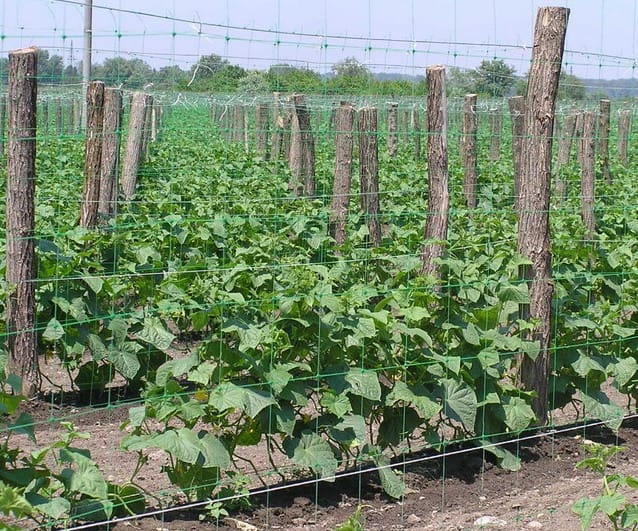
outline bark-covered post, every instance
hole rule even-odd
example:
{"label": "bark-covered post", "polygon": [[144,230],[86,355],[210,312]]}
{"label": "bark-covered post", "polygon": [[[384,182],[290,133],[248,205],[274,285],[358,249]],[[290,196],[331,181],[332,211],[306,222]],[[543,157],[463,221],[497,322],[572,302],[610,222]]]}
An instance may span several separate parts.
{"label": "bark-covered post", "polygon": [[525,137],[523,143],[522,173],[518,230],[518,252],[532,264],[522,266],[519,273],[523,279],[529,283],[529,304],[520,305],[520,317],[526,320],[532,319],[536,324],[528,339],[539,342],[539,351],[535,359],[522,354],[518,377],[523,389],[536,391],[536,396],[532,401],[532,407],[539,423],[544,424],[547,418],[548,396],[551,301],[553,292],[550,243],[549,216],[551,173],[551,161],[555,103],[561,67],[569,9],[561,7],[543,7],[538,10],[535,28],[527,95],[525,119]]}
{"label": "bark-covered post", "polygon": [[62,136],[63,132],[63,121],[62,104],[60,98],[55,98],[54,103],[55,125],[55,133],[58,138]]}
{"label": "bark-covered post", "polygon": [[395,157],[397,150],[398,107],[398,103],[394,102],[388,103],[387,118],[387,149],[390,157]]}
{"label": "bark-covered post", "polygon": [[48,100],[45,99],[41,101],[41,129],[42,133],[41,136],[44,142],[48,142],[49,127],[49,123]]}
{"label": "bark-covered post", "polygon": [[244,127],[244,106],[238,103],[233,106],[232,121],[232,141],[238,143],[243,141]]}
{"label": "bark-covered post", "polygon": [[411,110],[404,108],[401,112],[401,138],[404,145],[407,145],[409,141],[411,120]]}
{"label": "bark-covered post", "polygon": [[94,81],[88,84],[86,96],[87,104],[87,114],[85,148],[85,157],[83,191],[83,198],[80,216],[80,226],[87,228],[96,227],[99,201],[100,181],[104,112],[104,83],[100,81]]}
{"label": "bark-covered post", "polygon": [[415,104],[412,109],[411,116],[411,125],[413,137],[413,156],[414,160],[419,160],[421,156],[421,130],[420,117],[418,108]]}
{"label": "bark-covered post", "polygon": [[278,92],[273,92],[273,98],[274,102],[273,107],[272,122],[273,120],[272,129],[272,133],[270,157],[271,160],[278,160],[281,155],[283,131],[283,119],[282,106],[280,101]]}
{"label": "bark-covered post", "polygon": [[489,110],[489,125],[490,133],[489,156],[489,160],[496,161],[500,159],[500,144],[502,128],[501,112],[499,108],[493,108]]}
{"label": "bark-covered post", "polygon": [[6,322],[8,361],[7,373],[20,377],[22,381],[22,393],[29,398],[39,390],[41,380],[36,349],[36,332],[35,281],[36,271],[33,231],[35,226],[35,175],[37,112],[37,48],[26,48],[8,53],[8,137],[6,203],[6,271],[5,276],[9,289],[6,304]]}
{"label": "bark-covered post", "polygon": [[269,133],[268,120],[270,109],[267,103],[261,102],[256,105],[255,110],[255,145],[257,153],[259,153],[261,157],[265,159],[267,157],[268,149],[268,137]]}
{"label": "bark-covered post", "polygon": [[128,125],[128,132],[120,180],[122,193],[125,200],[131,200],[135,193],[137,181],[137,175],[140,163],[142,152],[142,141],[146,110],[147,103],[149,96],[142,92],[134,92],[130,109]]}
{"label": "bark-covered post", "polygon": [[617,144],[618,156],[621,164],[626,168],[628,164],[627,150],[628,152],[628,143],[631,125],[632,111],[628,109],[620,111],[618,118],[618,137]]}
{"label": "bark-covered post", "polygon": [[581,164],[582,156],[582,144],[579,140],[582,138],[583,128],[583,120],[582,111],[578,111],[576,115],[576,120],[575,122],[573,139],[576,144],[576,159],[579,165]]}
{"label": "bark-covered post", "polygon": [[522,95],[509,98],[508,103],[511,122],[512,144],[512,157],[514,173],[513,191],[514,195],[514,207],[517,212],[519,210],[520,188],[520,183],[522,171],[522,155],[523,143],[525,132],[525,99]]}
{"label": "bark-covered post", "polygon": [[122,90],[111,88],[106,88],[104,98],[103,140],[102,147],[98,212],[101,216],[108,216],[114,213],[117,199],[117,180],[121,134],[122,106]]}
{"label": "bark-covered post", "polygon": [[289,183],[289,189],[299,196],[313,197],[315,193],[314,174],[314,140],[312,134],[310,122],[310,115],[303,95],[298,94],[291,97],[292,106],[290,117],[290,143],[288,151],[288,160],[291,172],[291,177]]}
{"label": "bark-covered post", "polygon": [[374,246],[380,245],[381,239],[381,230],[379,217],[378,162],[378,146],[377,109],[373,107],[364,107],[357,112],[357,127],[359,138],[360,193],[360,205],[368,226],[369,240]]}
{"label": "bark-covered post", "polygon": [[151,133],[152,111],[154,99],[152,95],[146,95],[145,102],[144,121],[142,139],[141,155],[143,160],[147,160],[149,155],[151,140]]}
{"label": "bark-covered post", "polygon": [[460,150],[464,172],[463,190],[466,204],[469,209],[474,209],[476,205],[477,155],[477,135],[478,123],[476,110],[477,94],[466,94],[464,100],[464,105],[463,120]]}
{"label": "bark-covered post", "polygon": [[74,126],[74,120],[73,99],[65,100],[65,104],[64,108],[65,112],[64,127],[64,131],[66,136],[70,136],[74,134],[75,131]]}
{"label": "bark-covered post", "polygon": [[441,66],[431,66],[426,69],[427,101],[427,150],[428,172],[428,199],[427,214],[424,233],[425,243],[421,253],[422,265],[421,272],[425,275],[431,275],[439,278],[441,274],[435,260],[442,256],[447,235],[449,202],[448,175],[447,124],[447,107],[445,87],[445,68]]}
{"label": "bark-covered post", "polygon": [[603,177],[606,182],[611,182],[612,178],[610,170],[609,157],[609,142],[610,128],[611,102],[607,99],[601,99],[599,103],[599,112],[598,135],[597,150],[602,170]]}
{"label": "bark-covered post", "polygon": [[581,215],[585,230],[585,239],[589,240],[593,239],[595,233],[594,198],[595,164],[594,141],[595,143],[595,126],[596,118],[594,112],[588,111],[582,114],[583,122],[583,133],[580,141],[582,146],[581,151],[582,160],[581,163]]}
{"label": "bark-covered post", "polygon": [[335,162],[331,212],[329,230],[330,234],[339,245],[345,242],[346,236],[346,223],[349,204],[351,182],[353,143],[354,108],[349,104],[342,102],[341,106],[335,110],[334,128],[335,132]]}
{"label": "bark-covered post", "polygon": [[74,97],[72,101],[73,129],[73,134],[79,134],[82,130],[82,105],[80,99]]}
{"label": "bark-covered post", "polygon": [[0,98],[0,157],[3,156],[5,149],[6,119],[7,111],[7,105],[6,96],[2,95]]}
{"label": "bark-covered post", "polygon": [[576,124],[578,116],[578,112],[572,111],[567,114],[563,120],[562,127],[558,138],[557,161],[555,172],[556,176],[556,195],[561,201],[565,198],[567,190],[567,183],[561,171],[561,169],[569,163],[571,156],[571,147],[575,132]]}

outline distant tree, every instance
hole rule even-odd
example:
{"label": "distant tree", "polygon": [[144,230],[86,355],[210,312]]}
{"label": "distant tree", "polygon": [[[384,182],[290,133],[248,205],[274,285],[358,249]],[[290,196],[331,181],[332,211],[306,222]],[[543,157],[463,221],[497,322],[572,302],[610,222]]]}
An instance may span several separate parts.
{"label": "distant tree", "polygon": [[320,75],[316,72],[307,68],[300,68],[286,63],[271,66],[265,76],[271,91],[287,92],[312,93],[321,91],[322,87],[322,80]]}
{"label": "distant tree", "polygon": [[177,65],[171,65],[162,67],[154,72],[153,79],[157,86],[173,88],[174,87],[183,88],[189,80],[187,72],[183,70]]}
{"label": "distant tree", "polygon": [[240,93],[252,96],[259,94],[268,93],[270,89],[268,82],[264,73],[256,71],[251,71],[238,81],[237,91]]}
{"label": "distant tree", "polygon": [[515,69],[509,66],[501,59],[497,59],[489,61],[485,60],[475,69],[471,73],[471,78],[473,82],[473,92],[492,97],[502,97],[508,94],[514,83],[515,79],[514,75]]}
{"label": "distant tree", "polygon": [[559,80],[558,97],[563,99],[578,100],[583,100],[586,96],[586,91],[585,86],[581,79],[574,75],[561,72]]}
{"label": "distant tree", "polygon": [[73,65],[67,65],[64,69],[64,83],[76,83],[80,81],[80,75],[77,67]]}
{"label": "distant tree", "polygon": [[464,95],[475,91],[473,76],[473,72],[469,70],[463,70],[457,67],[451,67],[446,70],[446,91],[448,97],[460,97]]}
{"label": "distant tree", "polygon": [[[557,97],[560,99],[577,100],[581,100],[585,99],[587,95],[585,86],[581,79],[574,75],[561,72],[559,79],[559,83]],[[526,96],[527,90],[529,72],[517,80],[515,86],[516,94]]]}
{"label": "distant tree", "polygon": [[334,64],[331,68],[333,76],[327,81],[326,85],[328,92],[332,93],[355,94],[359,94],[369,91],[372,76],[368,68],[353,57],[348,57],[343,60]]}
{"label": "distant tree", "polygon": [[202,56],[190,69],[188,87],[193,90],[200,91],[225,92],[233,92],[237,89],[238,81],[246,75],[246,71],[242,68],[236,65],[231,64],[220,56],[216,54],[211,54],[206,56]]}
{"label": "distant tree", "polygon": [[98,79],[112,85],[122,85],[128,88],[141,88],[153,80],[153,70],[147,63],[140,59],[127,59],[120,57],[106,58],[102,64],[92,68],[92,75],[93,79]]}
{"label": "distant tree", "polygon": [[50,55],[47,49],[39,49],[37,53],[37,68],[38,78],[42,83],[53,84],[58,84],[63,80],[64,68],[63,58],[58,55]]}

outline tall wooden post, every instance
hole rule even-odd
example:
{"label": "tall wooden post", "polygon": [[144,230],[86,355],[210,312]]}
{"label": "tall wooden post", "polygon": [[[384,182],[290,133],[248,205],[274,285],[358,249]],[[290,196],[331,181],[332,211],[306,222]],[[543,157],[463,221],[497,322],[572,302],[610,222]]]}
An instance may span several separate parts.
{"label": "tall wooden post", "polygon": [[581,151],[581,215],[585,231],[585,240],[592,240],[596,230],[594,213],[595,161],[594,147],[595,137],[595,124],[596,118],[594,112],[587,111],[582,114],[583,120],[583,133],[580,141],[582,146]]}
{"label": "tall wooden post", "polygon": [[120,155],[122,108],[122,94],[121,90],[110,88],[105,89],[104,102],[103,139],[102,147],[99,196],[98,213],[106,217],[115,211],[117,197],[117,178]]}
{"label": "tall wooden post", "polygon": [[0,157],[4,156],[5,148],[6,120],[7,119],[6,115],[7,105],[6,96],[2,95],[0,98]]}
{"label": "tall wooden post", "polygon": [[519,210],[520,188],[520,183],[522,172],[522,155],[523,143],[525,132],[525,98],[521,96],[510,97],[508,101],[511,122],[512,144],[512,157],[514,173],[513,187],[514,199],[514,207],[517,212]]}
{"label": "tall wooden post", "polygon": [[22,393],[27,396],[33,396],[39,389],[41,381],[36,348],[35,280],[36,272],[33,232],[35,225],[35,183],[37,88],[37,51],[34,47],[9,52],[8,67],[8,141],[6,203],[6,279],[9,289],[6,312],[6,322],[8,361],[7,373],[19,376],[22,381]]}
{"label": "tall wooden post", "polygon": [[567,114],[563,121],[561,131],[558,140],[556,175],[556,194],[559,199],[563,200],[567,192],[567,183],[561,171],[562,168],[569,163],[571,156],[571,147],[575,132],[576,124],[579,112],[573,111]]}
{"label": "tall wooden post", "polygon": [[310,115],[303,95],[297,94],[292,96],[293,110],[293,116],[291,122],[290,159],[291,175],[290,189],[295,191],[296,195],[304,195],[312,198],[315,194],[315,150],[314,139],[311,128]]}
{"label": "tall wooden post", "polygon": [[476,110],[477,94],[466,94],[464,100],[464,104],[463,123],[461,141],[461,154],[464,171],[464,175],[463,188],[466,204],[469,209],[474,209],[476,205],[477,155],[477,136],[478,122]]}
{"label": "tall wooden post", "polygon": [[130,108],[127,139],[123,161],[121,177],[120,179],[122,194],[127,201],[132,199],[136,189],[138,171],[142,153],[142,140],[148,96],[142,92],[135,92],[133,95],[133,100]]}
{"label": "tall wooden post", "polygon": [[268,135],[269,133],[268,118],[270,110],[268,104],[263,102],[256,105],[255,110],[255,146],[257,153],[259,153],[261,157],[265,159],[268,153]]}
{"label": "tall wooden post", "polygon": [[62,136],[63,132],[63,123],[62,104],[60,98],[55,98],[54,103],[55,125],[55,133],[58,138]]}
{"label": "tall wooden post", "polygon": [[387,148],[389,156],[392,157],[396,156],[397,146],[398,113],[398,103],[394,102],[388,103],[387,120]]}
{"label": "tall wooden post", "polygon": [[431,66],[426,69],[427,99],[427,149],[428,171],[428,203],[424,234],[425,242],[421,255],[422,261],[422,273],[426,275],[432,275],[439,279],[440,273],[435,260],[442,256],[447,235],[449,202],[448,174],[447,127],[447,106],[445,88],[445,68],[441,66]]}
{"label": "tall wooden post", "polygon": [[273,118],[271,147],[270,160],[278,160],[281,155],[283,131],[283,119],[282,106],[280,101],[278,92],[274,92],[273,95],[274,103],[272,120]]}
{"label": "tall wooden post", "polygon": [[597,146],[598,154],[602,168],[603,177],[606,182],[611,182],[612,178],[610,170],[609,157],[609,140],[610,128],[611,102],[607,99],[601,99],[599,103],[598,145]]}
{"label": "tall wooden post", "polygon": [[359,138],[360,193],[360,199],[361,209],[365,217],[369,233],[369,241],[376,246],[381,243],[381,230],[379,218],[378,175],[378,140],[377,109],[373,107],[365,107],[358,110],[357,121],[357,127]]}
{"label": "tall wooden post", "polygon": [[346,240],[346,225],[350,194],[352,165],[354,111],[353,106],[343,101],[341,106],[336,109],[334,122],[335,134],[335,160],[331,215],[329,228],[330,234],[339,246]]}
{"label": "tall wooden post", "polygon": [[492,108],[489,112],[490,143],[489,146],[489,159],[496,162],[500,157],[500,144],[502,127],[501,112],[499,108]]}
{"label": "tall wooden post", "polygon": [[86,96],[87,119],[86,126],[85,155],[83,195],[83,199],[80,216],[80,225],[85,228],[91,228],[96,226],[99,201],[100,181],[104,111],[104,83],[100,81],[93,81],[88,84]]}
{"label": "tall wooden post", "polygon": [[535,390],[537,395],[531,403],[539,423],[544,424],[547,416],[548,398],[550,328],[551,301],[553,292],[549,224],[549,215],[551,172],[551,160],[555,102],[562,60],[569,9],[560,7],[543,7],[538,10],[535,29],[526,105],[525,124],[526,133],[523,142],[522,172],[518,232],[518,252],[532,263],[521,267],[520,276],[529,283],[529,305],[521,305],[521,318],[534,320],[536,325],[529,339],[539,342],[539,352],[534,360],[526,354],[522,356],[518,379],[525,390]]}
{"label": "tall wooden post", "polygon": [[628,109],[620,111],[618,118],[618,134],[617,147],[619,159],[621,163],[626,168],[628,164],[627,149],[631,125],[632,111]]}
{"label": "tall wooden post", "polygon": [[419,160],[421,156],[421,130],[420,117],[418,108],[415,104],[412,109],[411,116],[411,122],[413,138],[413,154],[414,160]]}

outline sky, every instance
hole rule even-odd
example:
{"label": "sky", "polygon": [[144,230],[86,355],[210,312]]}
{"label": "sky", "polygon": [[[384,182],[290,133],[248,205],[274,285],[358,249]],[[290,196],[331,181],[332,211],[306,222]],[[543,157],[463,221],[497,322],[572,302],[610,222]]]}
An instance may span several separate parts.
{"label": "sky", "polygon": [[[265,70],[272,64],[289,63],[323,72],[329,71],[331,65],[347,57],[354,57],[373,71],[423,75],[426,66],[437,64],[474,69],[482,60],[503,59],[521,75],[528,70],[533,29],[537,8],[548,3],[535,0],[93,0],[93,62],[98,63],[109,57],[141,58],[156,68],[175,64],[187,70],[202,55],[214,53],[246,68]],[[635,77],[636,69],[638,0],[572,0],[550,4],[567,6],[571,10],[567,34],[563,68],[579,77],[607,79]],[[34,45],[63,56],[67,64],[81,61],[83,45],[83,0],[0,0],[0,54],[5,55],[9,50]]]}

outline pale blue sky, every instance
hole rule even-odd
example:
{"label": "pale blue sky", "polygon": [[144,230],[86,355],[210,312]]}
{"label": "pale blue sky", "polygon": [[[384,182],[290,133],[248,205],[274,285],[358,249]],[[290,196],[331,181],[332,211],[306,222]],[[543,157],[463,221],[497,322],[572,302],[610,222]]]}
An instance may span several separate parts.
{"label": "pale blue sky", "polygon": [[[141,58],[153,65],[176,64],[188,69],[200,55],[215,53],[245,67],[263,69],[276,62],[298,63],[322,71],[347,56],[354,56],[373,70],[421,74],[426,65],[441,64],[472,68],[484,59],[502,58],[520,73],[527,71],[536,8],[547,3],[534,0],[146,0],[94,0],[94,63],[116,55]],[[570,0],[551,4],[571,7],[566,48],[576,53],[565,53],[566,68],[581,77],[602,78],[635,77],[637,0]],[[0,0],[0,52],[33,44],[46,48],[70,61],[72,44],[74,62],[82,56],[83,0]]]}

